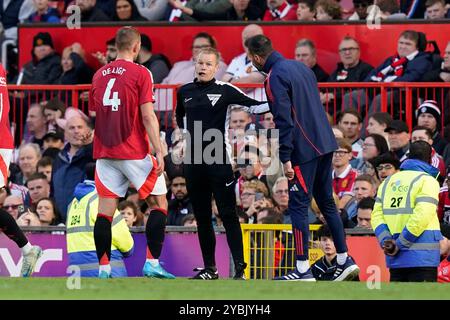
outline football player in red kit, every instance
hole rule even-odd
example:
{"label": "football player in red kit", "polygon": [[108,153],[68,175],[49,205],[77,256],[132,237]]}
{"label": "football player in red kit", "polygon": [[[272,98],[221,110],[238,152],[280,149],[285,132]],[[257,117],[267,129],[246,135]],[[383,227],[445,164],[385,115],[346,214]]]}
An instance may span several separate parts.
{"label": "football player in red kit", "polygon": [[[111,253],[111,223],[118,204],[118,198],[124,197],[130,182],[135,186],[141,199],[145,199],[152,209],[146,225],[147,249],[147,258],[143,268],[143,276],[174,279],[175,277],[163,269],[158,260],[162,249],[167,215],[166,186],[163,173],[164,167],[159,131],[159,123],[153,109],[154,100],[152,75],[148,69],[134,62],[140,50],[140,34],[134,27],[123,27],[116,33],[116,45],[118,52],[116,60],[99,69],[94,76],[90,93],[89,108],[96,115],[94,139],[94,158],[97,159],[95,180],[99,198],[99,208],[94,230],[94,236],[99,266],[99,278],[110,278],[111,269],[109,261]],[[149,141],[154,149],[150,150]],[[150,155],[152,150],[156,156]]]}
{"label": "football player in red kit", "polygon": [[[0,190],[6,187],[8,176],[8,170],[14,148],[13,139],[10,128],[9,119],[9,111],[10,109],[8,93],[6,81],[6,73],[2,65],[0,63],[0,150]],[[12,216],[6,211],[0,208],[0,231],[17,244],[21,249],[23,257],[21,272],[21,276],[28,277],[33,273],[37,261],[42,254],[42,249],[38,246],[32,246]]]}

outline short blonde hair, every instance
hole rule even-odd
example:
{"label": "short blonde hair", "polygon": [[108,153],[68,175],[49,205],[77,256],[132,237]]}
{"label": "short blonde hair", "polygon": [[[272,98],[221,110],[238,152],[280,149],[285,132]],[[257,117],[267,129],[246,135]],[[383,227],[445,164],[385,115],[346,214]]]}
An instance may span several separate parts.
{"label": "short blonde hair", "polygon": [[141,37],[139,31],[135,28],[130,26],[126,26],[119,29],[116,34],[115,41],[116,46],[118,51],[124,51],[131,50],[131,49],[135,43],[140,41]]}
{"label": "short blonde hair", "polygon": [[216,58],[216,64],[219,64],[220,58],[220,54],[217,50],[217,49],[211,47],[209,48],[200,49],[202,50],[199,52],[197,57],[201,55],[202,54],[211,54],[215,56]]}
{"label": "short blonde hair", "polygon": [[247,181],[243,183],[242,189],[254,189],[256,192],[263,193],[265,197],[268,197],[269,194],[268,189],[264,183],[258,180],[250,180],[252,181]]}

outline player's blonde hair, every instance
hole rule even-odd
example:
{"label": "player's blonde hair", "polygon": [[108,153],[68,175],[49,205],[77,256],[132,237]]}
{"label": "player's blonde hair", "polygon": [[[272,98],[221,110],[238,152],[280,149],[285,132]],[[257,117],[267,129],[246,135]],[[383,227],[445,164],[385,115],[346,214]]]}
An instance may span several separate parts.
{"label": "player's blonde hair", "polygon": [[119,29],[116,34],[115,40],[116,46],[118,51],[124,51],[131,50],[133,46],[136,42],[140,41],[140,35],[139,31],[135,28],[130,26],[126,26]]}
{"label": "player's blonde hair", "polygon": [[203,48],[199,53],[197,57],[201,55],[202,54],[210,54],[215,56],[216,58],[216,63],[219,64],[220,58],[220,53],[214,48]]}

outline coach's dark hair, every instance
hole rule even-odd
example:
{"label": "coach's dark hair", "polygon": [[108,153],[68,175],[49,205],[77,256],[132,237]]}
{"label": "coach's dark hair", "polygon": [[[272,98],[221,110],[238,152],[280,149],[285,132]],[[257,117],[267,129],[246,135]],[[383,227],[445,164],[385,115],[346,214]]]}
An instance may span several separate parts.
{"label": "coach's dark hair", "polygon": [[429,143],[428,143],[424,141],[417,141],[410,144],[408,159],[413,159],[420,160],[427,163],[431,163],[432,153],[432,148]]}
{"label": "coach's dark hair", "polygon": [[263,58],[265,58],[270,55],[270,54],[273,50],[272,43],[270,39],[267,36],[263,35],[257,35],[255,36],[250,38],[245,41],[245,45],[248,49],[250,54],[255,55],[257,55]]}
{"label": "coach's dark hair", "polygon": [[135,42],[140,41],[140,35],[139,31],[135,28],[130,26],[126,26],[118,30],[116,35],[115,42],[118,51],[123,51],[130,50]]}

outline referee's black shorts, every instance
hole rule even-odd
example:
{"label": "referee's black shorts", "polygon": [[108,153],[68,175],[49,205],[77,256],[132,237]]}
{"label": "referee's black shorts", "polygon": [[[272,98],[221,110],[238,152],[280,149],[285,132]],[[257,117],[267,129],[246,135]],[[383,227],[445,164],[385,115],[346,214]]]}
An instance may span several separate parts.
{"label": "referee's black shorts", "polygon": [[220,214],[222,219],[231,215],[237,218],[236,213],[235,179],[231,165],[227,164],[214,164],[210,165],[204,164],[198,164],[194,165],[184,165],[184,171],[189,197],[193,205],[197,221],[203,218],[210,219],[212,213],[211,206],[211,195],[213,194]]}

